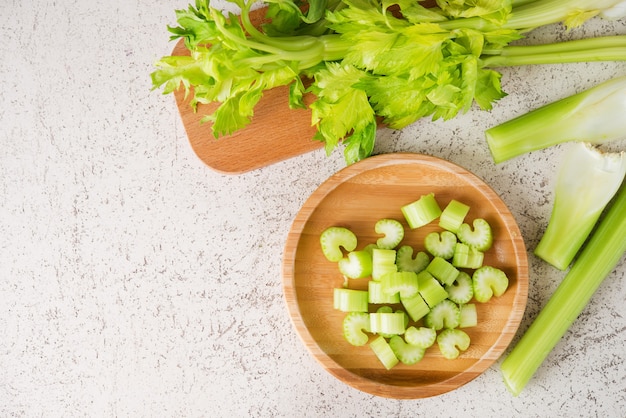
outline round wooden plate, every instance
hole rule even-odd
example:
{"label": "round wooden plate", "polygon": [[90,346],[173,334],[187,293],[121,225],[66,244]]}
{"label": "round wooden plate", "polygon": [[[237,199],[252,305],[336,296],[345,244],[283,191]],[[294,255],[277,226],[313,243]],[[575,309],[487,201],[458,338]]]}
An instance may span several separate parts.
{"label": "round wooden plate", "polygon": [[[433,157],[415,154],[389,154],[371,157],[339,171],[320,186],[305,203],[296,217],[286,241],[283,265],[283,282],[285,298],[293,324],[306,347],[328,372],[352,387],[377,396],[401,399],[425,398],[449,392],[474,379],[488,368],[502,355],[517,331],[526,306],[528,290],[528,262],[524,243],[518,227],[508,208],[492,189],[476,176],[455,164]],[[335,263],[327,261],[321,252],[319,238],[324,229],[333,225],[349,227],[359,238],[358,250],[380,237],[374,231],[374,224],[378,219],[390,217],[403,222],[406,232],[403,242],[423,250],[423,238],[429,232],[440,229],[435,222],[421,228],[410,230],[400,210],[401,206],[417,200],[420,196],[433,192],[442,209],[452,198],[471,206],[466,221],[482,216],[493,226],[494,244],[486,253],[484,263],[502,269],[510,279],[509,289],[503,295],[483,304],[477,302],[478,326],[465,329],[471,339],[471,346],[455,360],[443,359],[436,345],[428,349],[424,358],[415,365],[402,365],[386,370],[368,346],[354,347],[343,338],[342,321],[345,314],[333,309],[333,288],[343,286],[344,280]],[[350,287],[365,288],[367,279],[351,280]]]}

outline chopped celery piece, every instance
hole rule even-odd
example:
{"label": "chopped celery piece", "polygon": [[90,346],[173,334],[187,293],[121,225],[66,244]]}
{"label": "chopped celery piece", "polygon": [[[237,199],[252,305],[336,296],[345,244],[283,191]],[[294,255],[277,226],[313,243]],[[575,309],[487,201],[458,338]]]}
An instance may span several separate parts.
{"label": "chopped celery piece", "polygon": [[460,316],[460,310],[458,305],[448,299],[446,299],[431,308],[430,312],[425,316],[424,321],[425,325],[436,330],[440,330],[446,328],[456,328],[459,326]]}
{"label": "chopped celery piece", "polygon": [[441,213],[439,221],[439,226],[451,232],[456,233],[458,229],[463,222],[471,207],[465,204],[453,199],[448,204]]}
{"label": "chopped celery piece", "polygon": [[404,337],[407,343],[427,349],[434,344],[436,340],[437,332],[435,329],[427,327],[418,327],[412,326],[407,328],[405,332]]}
{"label": "chopped celery piece", "polygon": [[424,317],[430,310],[430,308],[423,298],[419,292],[411,297],[401,298],[401,302],[406,312],[410,317],[413,321],[417,321]]}
{"label": "chopped celery piece", "polygon": [[384,292],[383,286],[380,281],[369,280],[368,282],[368,286],[369,304],[395,304],[400,303],[400,297],[399,293],[391,294]]}
{"label": "chopped celery piece", "polygon": [[439,205],[435,199],[434,193],[430,193],[422,196],[417,200],[400,208],[410,228],[415,229],[428,224],[439,217],[442,211]]}
{"label": "chopped celery piece", "polygon": [[404,245],[397,249],[396,260],[398,271],[411,271],[418,273],[426,268],[431,259],[425,251],[418,251],[414,258],[413,256],[414,248],[408,245]]}
{"label": "chopped celery piece", "polygon": [[415,364],[421,360],[424,356],[426,349],[416,345],[408,344],[402,337],[398,335],[393,335],[389,341],[389,345],[397,358],[402,363],[407,365],[411,365]]}
{"label": "chopped celery piece", "polygon": [[587,243],[554,293],[501,365],[501,370],[507,387],[514,396],[519,395],[541,364],[587,305],[598,288],[620,261],[626,252],[626,199],[626,183],[624,183]]}
{"label": "chopped celery piece", "polygon": [[508,278],[502,270],[491,266],[484,266],[474,271],[472,277],[474,297],[477,301],[483,303],[489,301],[492,296],[500,297],[506,290],[509,283]]}
{"label": "chopped celery piece", "polygon": [[424,247],[431,255],[445,259],[449,259],[453,257],[455,246],[457,242],[457,236],[453,233],[449,231],[444,231],[440,232],[432,232],[426,235],[424,239]]}
{"label": "chopped celery piece", "polygon": [[623,96],[626,91],[626,77],[617,77],[589,89],[541,107],[485,131],[486,138],[494,161],[499,163],[524,153],[542,149],[565,142],[588,142],[596,144],[604,143],[624,137],[624,120],[623,116],[626,112],[626,101]]}
{"label": "chopped celery piece", "polygon": [[427,304],[431,308],[447,298],[448,295],[444,288],[435,277],[433,277],[428,271],[423,271],[418,274],[418,283],[419,293]]}
{"label": "chopped celery piece", "polygon": [[459,274],[459,270],[448,261],[436,255],[431,261],[427,267],[426,270],[434,277],[443,285],[447,285],[451,284],[455,281]]}
{"label": "chopped celery piece", "polygon": [[395,311],[395,313],[402,314],[404,319],[404,329],[405,331],[408,326],[410,321],[410,318],[406,312],[402,309],[399,309]]}
{"label": "chopped celery piece", "polygon": [[[403,317],[404,325],[405,330],[409,323],[409,318],[407,314],[402,310],[399,309],[395,311],[395,315],[396,314]],[[394,313],[393,307],[389,306],[382,306],[377,309],[376,313],[382,313],[387,314]],[[394,335],[399,335],[395,332],[386,333],[384,332],[378,332],[378,334],[386,338],[390,338]],[[370,332],[371,330],[371,317],[370,319]],[[397,329],[390,331],[397,331],[398,327]]]}
{"label": "chopped celery piece", "polygon": [[380,311],[369,313],[370,321],[370,332],[377,334],[384,334],[385,336],[398,334],[399,335],[404,333],[406,328],[406,315],[403,311],[395,312],[387,312],[383,310],[378,310]]}
{"label": "chopped celery piece", "polygon": [[475,304],[464,304],[460,305],[459,328],[465,328],[472,327],[476,326],[478,322],[477,310]]}
{"label": "chopped celery piece", "polygon": [[355,250],[357,243],[357,237],[352,231],[345,227],[331,226],[323,231],[320,237],[321,250],[326,258],[330,261],[337,262],[344,257],[341,247],[342,247],[349,252]]}
{"label": "chopped celery piece", "polygon": [[459,241],[474,248],[479,251],[484,252],[491,248],[493,241],[493,235],[491,226],[484,218],[477,218],[472,222],[472,226],[466,223],[462,224],[457,231],[457,237]]}
{"label": "chopped celery piece", "polygon": [[448,295],[448,299],[460,305],[468,303],[472,299],[473,295],[473,289],[472,278],[468,273],[464,271],[460,271],[455,281],[451,284],[444,287]]}
{"label": "chopped celery piece", "polygon": [[364,312],[350,312],[344,317],[343,326],[343,334],[345,338],[351,345],[358,346],[363,346],[368,342],[369,338],[368,334],[365,333],[370,331],[370,321],[369,314]]}
{"label": "chopped celery piece", "polygon": [[390,295],[399,294],[401,298],[408,298],[418,294],[418,282],[417,273],[412,272],[408,272],[391,272],[382,276],[381,281],[383,287],[383,291]]}
{"label": "chopped celery piece", "polygon": [[394,219],[385,218],[377,221],[375,225],[375,231],[378,235],[383,233],[384,237],[378,239],[376,243],[377,247],[383,249],[394,249],[401,242],[404,237],[404,228],[400,222]]}
{"label": "chopped celery piece", "polygon": [[454,254],[452,258],[452,265],[458,268],[463,268],[476,269],[482,266],[484,258],[484,253],[464,243],[458,242],[455,247]]}
{"label": "chopped celery piece", "polygon": [[453,329],[446,329],[440,332],[437,337],[437,341],[440,351],[444,358],[449,359],[457,359],[461,351],[467,350],[470,344],[470,338],[468,334],[457,328]]}
{"label": "chopped celery piece", "polygon": [[607,204],[613,197],[623,182],[626,171],[626,153],[603,153],[588,143],[573,143],[568,151],[559,170],[556,183],[554,204],[548,225],[539,243],[533,253],[560,270],[566,270],[586,240]]}
{"label": "chopped celery piece", "polygon": [[[394,312],[392,307],[388,306],[382,306],[377,309],[376,313],[392,313]],[[377,334],[382,336],[385,338],[389,338],[394,335],[398,335],[394,333],[390,333],[378,332]],[[371,330],[371,322],[372,320],[370,315],[370,317],[370,332]]]}
{"label": "chopped celery piece", "polygon": [[381,362],[388,371],[399,363],[398,359],[385,338],[380,335],[369,344],[371,348],[377,357]]}
{"label": "chopped celery piece", "polygon": [[372,274],[372,254],[366,251],[350,251],[347,256],[338,262],[338,268],[343,275],[351,279],[358,279],[367,277]]}
{"label": "chopped celery piece", "polygon": [[345,288],[334,288],[334,298],[333,305],[335,309],[345,312],[368,312],[368,292],[364,290],[351,289]]}
{"label": "chopped celery piece", "polygon": [[396,250],[376,248],[372,250],[372,278],[375,280],[380,280],[382,276],[388,273],[397,271],[397,265],[395,264],[396,256]]}

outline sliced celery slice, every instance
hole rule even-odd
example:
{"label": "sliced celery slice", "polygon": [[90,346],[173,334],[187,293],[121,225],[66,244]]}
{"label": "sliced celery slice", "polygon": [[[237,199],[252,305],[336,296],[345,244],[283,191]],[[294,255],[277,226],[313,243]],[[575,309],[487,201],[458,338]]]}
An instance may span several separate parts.
{"label": "sliced celery slice", "polygon": [[345,288],[334,288],[333,296],[334,296],[333,304],[334,308],[343,312],[368,312],[368,291]]}
{"label": "sliced celery slice", "polygon": [[473,297],[473,289],[472,278],[468,273],[464,271],[460,271],[455,281],[451,284],[445,286],[445,289],[448,294],[448,299],[460,305],[468,303]]}
{"label": "sliced celery slice", "polygon": [[453,329],[446,329],[440,332],[437,337],[437,341],[440,351],[444,358],[449,359],[457,359],[461,351],[467,350],[470,344],[470,338],[468,334],[457,328]]}
{"label": "sliced celery slice", "polygon": [[392,272],[382,275],[381,282],[383,286],[383,291],[390,295],[399,294],[401,298],[408,298],[413,296],[418,293],[418,282],[417,273],[410,271],[405,272]]}
{"label": "sliced celery slice", "polygon": [[414,345],[408,344],[402,337],[398,335],[393,335],[389,341],[389,345],[394,353],[401,363],[408,365],[412,365],[417,363],[424,357],[426,349],[422,347]]}
{"label": "sliced celery slice", "polygon": [[352,279],[358,279],[367,277],[372,274],[372,256],[370,252],[362,250],[360,251],[352,251],[348,253],[346,257],[339,260],[338,267],[341,273],[345,276]]}
{"label": "sliced celery slice", "polygon": [[401,298],[401,302],[405,310],[410,317],[413,321],[417,321],[424,317],[428,313],[430,309],[428,305],[424,300],[419,292],[411,297]]}
{"label": "sliced celery slice", "polygon": [[329,261],[337,262],[344,257],[341,247],[343,247],[347,252],[355,250],[357,243],[357,237],[352,231],[345,227],[331,226],[323,231],[320,237],[321,248],[324,255]]}
{"label": "sliced celery slice", "polygon": [[424,321],[425,325],[436,330],[456,328],[459,326],[460,316],[460,310],[458,305],[448,299],[446,299],[431,308],[430,312],[425,316]]}
{"label": "sliced celery slice", "polygon": [[491,226],[484,218],[477,218],[472,222],[472,226],[464,222],[459,228],[457,232],[457,237],[459,241],[474,248],[479,251],[484,252],[491,248],[493,241],[493,234]]}
{"label": "sliced celery slice", "polygon": [[435,329],[427,327],[420,327],[410,326],[405,332],[404,337],[407,343],[427,349],[435,343],[437,335],[437,331]]}
{"label": "sliced celery slice", "polygon": [[411,271],[418,273],[426,268],[431,259],[425,251],[418,251],[413,258],[414,248],[408,245],[404,245],[397,249],[396,260],[398,271]]}
{"label": "sliced celery slice", "polygon": [[465,204],[453,199],[448,204],[444,209],[441,214],[439,220],[439,226],[451,232],[456,233],[463,222],[466,216],[469,212],[470,208],[469,206]]}
{"label": "sliced celery slice", "polygon": [[369,304],[395,304],[400,303],[400,297],[399,293],[391,294],[384,292],[383,286],[380,281],[369,280],[368,282],[368,286]]}
{"label": "sliced celery slice", "polygon": [[463,328],[472,327],[476,326],[478,322],[478,318],[476,306],[475,304],[465,304],[460,306],[459,328]]}
{"label": "sliced celery slice", "polygon": [[443,231],[441,232],[430,232],[424,239],[424,247],[431,255],[445,259],[449,259],[453,257],[456,243],[457,243],[457,236],[453,233],[449,231]]}
{"label": "sliced celery slice", "polygon": [[427,304],[431,308],[447,298],[448,295],[444,288],[437,279],[433,277],[428,271],[423,271],[418,274],[418,283],[419,293]]}
{"label": "sliced celery slice", "polygon": [[383,233],[384,237],[378,239],[376,243],[377,247],[383,249],[393,249],[398,246],[404,237],[404,228],[400,222],[394,219],[385,218],[377,221],[375,225],[375,231],[378,235]]}
{"label": "sliced celery slice", "polygon": [[386,339],[381,336],[379,336],[370,343],[370,347],[386,369],[389,370],[398,364],[399,360],[396,356]]}
{"label": "sliced celery slice", "polygon": [[370,332],[377,334],[382,334],[386,336],[391,335],[400,335],[404,333],[406,328],[406,314],[403,312],[387,312],[379,309],[379,311],[370,313]]}
{"label": "sliced celery slice", "polygon": [[436,256],[431,261],[427,267],[426,270],[433,276],[443,285],[450,285],[455,281],[459,274],[459,270],[448,261],[440,257]]}
{"label": "sliced celery slice", "polygon": [[395,264],[396,256],[396,251],[391,249],[384,249],[376,248],[372,250],[372,278],[375,280],[380,280],[382,276],[388,273],[397,271],[397,265]]}
{"label": "sliced celery slice", "polygon": [[484,253],[480,251],[475,248],[463,243],[459,242],[455,245],[455,250],[452,259],[452,265],[458,268],[462,268],[477,269],[481,267],[483,263],[484,259]]}
{"label": "sliced celery slice", "polygon": [[489,301],[492,296],[499,297],[507,290],[509,282],[508,278],[502,270],[491,266],[484,266],[474,271],[472,277],[474,297],[477,301],[483,303]]}
{"label": "sliced celery slice", "polygon": [[369,314],[364,312],[350,312],[344,317],[343,326],[343,333],[344,337],[351,345],[358,346],[363,346],[368,342],[369,338],[368,334],[365,333],[370,331],[370,321]]}
{"label": "sliced celery slice", "polygon": [[415,201],[400,208],[410,228],[415,229],[425,225],[440,217],[442,211],[437,201],[436,201],[434,193],[421,196],[417,201]]}

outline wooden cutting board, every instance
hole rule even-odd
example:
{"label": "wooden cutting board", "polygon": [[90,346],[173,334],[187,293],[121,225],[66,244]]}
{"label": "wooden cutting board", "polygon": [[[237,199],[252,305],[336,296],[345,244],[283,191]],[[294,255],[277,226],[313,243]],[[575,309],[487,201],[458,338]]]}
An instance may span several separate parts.
{"label": "wooden cutting board", "polygon": [[[199,158],[211,168],[222,173],[237,174],[249,171],[309,152],[323,147],[323,143],[312,139],[316,132],[315,127],[311,126],[311,111],[307,109],[290,109],[288,103],[288,86],[268,90],[257,105],[250,125],[228,136],[221,136],[217,139],[212,135],[210,123],[200,123],[202,117],[217,108],[217,104],[199,105],[196,112],[189,105],[190,97],[185,98],[184,88],[178,89],[174,94],[178,109],[185,129],[192,148]],[[173,49],[172,55],[190,55],[181,38]],[[257,9],[251,13],[251,21],[257,26],[261,22],[266,9]],[[305,103],[312,103],[313,95],[305,95]]]}

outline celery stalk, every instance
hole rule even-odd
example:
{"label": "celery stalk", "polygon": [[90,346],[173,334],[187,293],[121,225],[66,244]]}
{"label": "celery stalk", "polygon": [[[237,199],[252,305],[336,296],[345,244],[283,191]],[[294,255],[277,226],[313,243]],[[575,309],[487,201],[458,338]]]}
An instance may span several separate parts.
{"label": "celery stalk", "polygon": [[571,145],[559,171],[555,192],[555,198],[551,216],[547,227],[534,253],[539,257],[561,270],[565,270],[570,264],[588,236],[608,202],[612,199],[622,183],[626,174],[626,153],[604,153],[587,143],[580,142]]}
{"label": "celery stalk", "polygon": [[604,217],[568,273],[548,302],[511,352],[502,363],[501,368],[505,384],[512,394],[518,396],[550,352],[589,302],[592,296],[603,281],[613,270],[626,252],[626,200],[626,185],[624,183]]}
{"label": "celery stalk", "polygon": [[626,130],[626,120],[623,116],[626,112],[626,76],[612,79],[589,89],[539,108],[484,131],[494,162],[499,163],[527,152],[543,149],[558,144],[571,141],[581,141],[597,144],[624,138]]}

